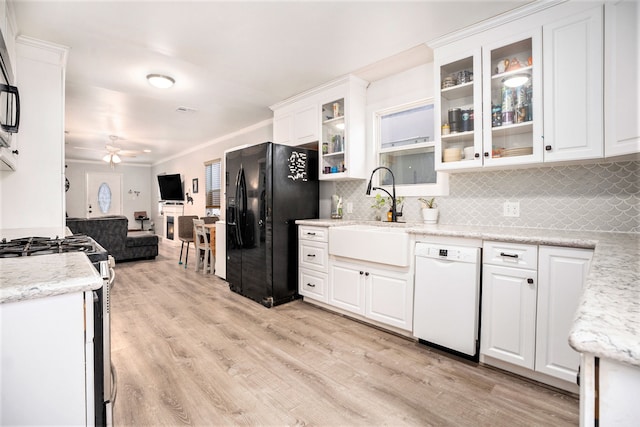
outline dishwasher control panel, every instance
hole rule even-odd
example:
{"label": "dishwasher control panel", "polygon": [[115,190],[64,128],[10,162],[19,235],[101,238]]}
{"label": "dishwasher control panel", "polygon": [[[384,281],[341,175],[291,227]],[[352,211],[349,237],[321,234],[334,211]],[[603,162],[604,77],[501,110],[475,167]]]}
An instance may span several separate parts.
{"label": "dishwasher control panel", "polygon": [[479,251],[475,248],[424,243],[416,243],[415,253],[416,257],[423,257],[440,259],[461,262],[469,262],[471,263],[479,261],[478,256]]}

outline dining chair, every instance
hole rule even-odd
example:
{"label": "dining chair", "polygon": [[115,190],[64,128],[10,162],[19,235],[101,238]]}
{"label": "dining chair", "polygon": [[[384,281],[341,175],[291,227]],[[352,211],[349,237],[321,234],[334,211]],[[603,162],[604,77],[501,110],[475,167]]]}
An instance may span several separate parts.
{"label": "dining chair", "polygon": [[213,263],[211,249],[209,240],[209,236],[204,226],[205,222],[201,219],[193,219],[194,238],[195,236],[194,243],[198,257],[195,269],[198,272],[202,266],[203,273],[213,273]]}
{"label": "dining chair", "polygon": [[187,248],[185,260],[184,265],[186,269],[188,261],[189,243],[194,242],[193,225],[193,220],[199,217],[195,215],[187,215],[185,216],[178,216],[178,238],[182,241],[180,254],[179,265],[183,265],[182,259],[184,244],[187,243]]}

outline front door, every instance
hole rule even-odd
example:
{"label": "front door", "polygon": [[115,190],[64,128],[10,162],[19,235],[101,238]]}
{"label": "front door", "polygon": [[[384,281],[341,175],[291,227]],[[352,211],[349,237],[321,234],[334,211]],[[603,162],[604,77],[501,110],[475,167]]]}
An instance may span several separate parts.
{"label": "front door", "polygon": [[112,173],[92,173],[90,172],[86,174],[86,187],[87,191],[86,206],[86,217],[88,218],[109,215],[122,215],[122,174]]}

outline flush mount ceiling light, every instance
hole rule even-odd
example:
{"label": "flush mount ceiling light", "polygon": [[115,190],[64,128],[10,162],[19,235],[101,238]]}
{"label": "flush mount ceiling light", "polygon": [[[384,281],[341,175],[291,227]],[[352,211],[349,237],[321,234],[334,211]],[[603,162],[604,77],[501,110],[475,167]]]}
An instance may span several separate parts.
{"label": "flush mount ceiling light", "polygon": [[149,83],[153,86],[157,88],[166,89],[171,87],[175,84],[175,80],[168,76],[157,74],[150,74],[146,76]]}
{"label": "flush mount ceiling light", "polygon": [[530,75],[528,74],[523,73],[519,74],[515,74],[504,79],[503,80],[503,84],[508,87],[513,88],[518,87],[524,84],[530,79]]}

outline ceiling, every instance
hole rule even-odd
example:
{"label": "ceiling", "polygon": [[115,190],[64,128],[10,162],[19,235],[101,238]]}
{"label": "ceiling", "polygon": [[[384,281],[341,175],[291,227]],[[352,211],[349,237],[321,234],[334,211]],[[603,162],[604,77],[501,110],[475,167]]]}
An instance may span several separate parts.
{"label": "ceiling", "polygon": [[[66,73],[66,159],[99,160],[107,153],[105,145],[112,145],[111,135],[117,137],[114,145],[124,150],[141,151],[135,157],[122,159],[125,163],[154,164],[184,151],[272,117],[270,105],[349,73],[353,73],[371,81],[432,60],[425,42],[520,6],[530,1],[382,1],[288,1],[54,1],[13,0],[13,5],[19,34],[70,47]],[[144,77],[152,72],[172,76],[176,82],[172,88],[162,90],[151,87]],[[179,107],[186,107],[186,112],[177,111]]]}

